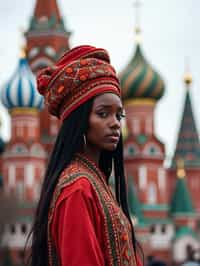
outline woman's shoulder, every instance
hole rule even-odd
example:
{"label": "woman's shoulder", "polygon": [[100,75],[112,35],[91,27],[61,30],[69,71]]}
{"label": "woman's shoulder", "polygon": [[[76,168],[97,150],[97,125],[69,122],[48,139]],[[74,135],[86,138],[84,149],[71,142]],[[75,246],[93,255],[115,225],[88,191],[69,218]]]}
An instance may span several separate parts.
{"label": "woman's shoulder", "polygon": [[72,161],[64,170],[61,175],[59,179],[59,181],[57,185],[57,191],[59,191],[59,194],[58,201],[62,201],[65,197],[66,198],[70,197],[73,193],[78,192],[83,193],[86,197],[90,198],[94,198],[95,196],[95,192],[90,178],[87,178],[92,175],[87,169],[76,161]]}
{"label": "woman's shoulder", "polygon": [[67,179],[74,176],[84,175],[88,176],[87,175],[91,174],[87,168],[82,164],[78,161],[76,160],[72,160],[68,166],[63,170],[61,174],[60,179]]}
{"label": "woman's shoulder", "polygon": [[72,200],[73,199],[82,198],[82,201],[84,198],[84,201],[89,202],[96,202],[96,206],[99,205],[98,201],[98,197],[94,188],[92,185],[92,184],[89,179],[88,179],[83,175],[84,176],[79,176],[79,178],[75,179],[74,182],[70,183],[69,185],[65,186],[62,188],[57,196],[56,203],[56,209],[60,207],[63,202],[67,203],[69,199],[70,203]]}

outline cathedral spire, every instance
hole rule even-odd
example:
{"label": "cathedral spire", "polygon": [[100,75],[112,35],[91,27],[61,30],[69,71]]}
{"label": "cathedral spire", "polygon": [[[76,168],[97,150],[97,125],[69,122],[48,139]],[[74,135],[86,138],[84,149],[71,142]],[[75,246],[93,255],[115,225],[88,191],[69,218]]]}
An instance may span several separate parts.
{"label": "cathedral spire", "polygon": [[67,30],[64,24],[63,18],[62,18],[58,4],[56,0],[36,0],[34,9],[33,14],[30,21],[29,27],[25,35],[27,43],[27,58],[30,64],[32,71],[35,73],[42,68],[50,65],[63,55],[65,51],[69,50],[69,38],[71,33]]}
{"label": "cathedral spire", "polygon": [[56,0],[47,0],[49,1],[41,0],[37,0],[35,7],[34,13],[34,17],[38,19],[50,18],[51,16],[55,16],[55,19],[60,22],[61,18],[60,12],[58,7],[57,2]]}
{"label": "cathedral spire", "polygon": [[176,162],[179,158],[183,158],[185,163],[185,166],[188,167],[192,168],[199,167],[200,163],[200,146],[197,128],[196,125],[193,113],[191,100],[190,97],[190,87],[192,83],[192,77],[188,69],[186,69],[186,72],[184,76],[184,81],[186,89],[186,94],[183,113],[178,138],[174,155],[172,162],[172,167],[175,167]]}
{"label": "cathedral spire", "polygon": [[51,35],[55,35],[55,34],[60,36],[67,37],[67,39],[70,34],[70,32],[66,30],[58,5],[56,0],[36,0],[35,8],[30,23],[29,28],[27,32],[27,37],[33,36],[37,36],[39,34]]}

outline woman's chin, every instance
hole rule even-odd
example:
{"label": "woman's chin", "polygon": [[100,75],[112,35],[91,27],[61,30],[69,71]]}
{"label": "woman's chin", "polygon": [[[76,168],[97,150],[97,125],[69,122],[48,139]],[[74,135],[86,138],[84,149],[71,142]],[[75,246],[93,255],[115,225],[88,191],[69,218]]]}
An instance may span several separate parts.
{"label": "woman's chin", "polygon": [[111,144],[107,144],[104,146],[104,150],[109,151],[114,151],[117,147],[117,143],[109,143]]}

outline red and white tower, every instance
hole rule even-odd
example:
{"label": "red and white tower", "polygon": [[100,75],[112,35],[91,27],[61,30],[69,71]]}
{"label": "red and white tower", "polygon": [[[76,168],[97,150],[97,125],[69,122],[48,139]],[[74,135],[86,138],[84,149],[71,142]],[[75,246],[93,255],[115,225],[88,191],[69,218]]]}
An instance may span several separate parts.
{"label": "red and white tower", "polygon": [[12,256],[15,262],[20,262],[26,239],[32,223],[32,218],[37,201],[40,194],[41,185],[46,166],[47,154],[40,140],[40,127],[39,112],[43,105],[43,98],[37,93],[36,86],[36,80],[30,69],[25,56],[21,56],[18,67],[7,84],[2,90],[2,104],[9,110],[11,117],[11,138],[9,142],[6,146],[5,152],[3,153],[2,170],[4,181],[4,189],[6,194],[15,195],[17,200],[15,210],[16,216],[14,220],[6,225],[4,239],[4,245],[8,247],[13,252]]}
{"label": "red and white tower", "polygon": [[[161,98],[164,92],[164,82],[160,76],[151,66],[145,58],[142,53],[140,42],[140,29],[137,23],[136,30],[136,48],[135,53],[127,66],[120,75],[122,93],[126,114],[126,128],[127,133],[124,142],[124,152],[126,173],[129,179],[129,185],[131,180],[134,185],[135,198],[137,198],[137,206],[140,206],[140,217],[137,217],[138,224],[136,226],[138,234],[144,248],[146,254],[151,254],[157,253],[163,258],[169,257],[170,238],[166,235],[164,240],[159,236],[163,236],[162,231],[164,232],[168,229],[166,225],[168,222],[168,193],[166,175],[166,171],[163,165],[165,154],[165,150],[164,145],[155,134],[154,121],[154,113],[157,101]],[[129,202],[129,205],[136,204]]]}
{"label": "red and white tower", "polygon": [[[59,10],[56,0],[37,0],[35,6],[34,12],[32,17],[30,23],[29,27],[25,35],[27,42],[27,58],[31,68],[34,73],[36,73],[41,69],[52,64],[54,62],[59,58],[60,58],[65,51],[69,50],[69,38],[71,33],[65,28],[64,22]],[[59,121],[54,117],[49,115],[48,111],[45,108],[40,114],[40,130],[41,140],[44,145],[49,152],[51,149],[58,131],[59,125]]]}
{"label": "red and white tower", "polygon": [[192,106],[191,95],[191,90],[192,78],[191,73],[187,72],[184,77],[184,81],[186,89],[185,95],[185,99],[181,121],[177,139],[177,143],[175,148],[174,157],[173,155],[171,166],[168,173],[170,186],[170,191],[172,191],[175,185],[176,179],[176,162],[180,159],[184,161],[185,169],[188,179],[188,186],[191,193],[192,200],[197,211],[199,212],[200,210],[199,192],[200,186],[200,148],[199,135],[196,124],[193,110]]}

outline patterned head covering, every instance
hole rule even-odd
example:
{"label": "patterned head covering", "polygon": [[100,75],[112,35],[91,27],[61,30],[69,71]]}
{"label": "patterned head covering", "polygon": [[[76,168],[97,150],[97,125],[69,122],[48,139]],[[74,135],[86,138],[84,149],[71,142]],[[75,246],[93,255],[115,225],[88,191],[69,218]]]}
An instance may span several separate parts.
{"label": "patterned head covering", "polygon": [[121,94],[120,87],[118,78],[116,76],[116,72],[110,63],[110,59],[107,51],[103,49],[85,45],[76,47],[65,53],[55,65],[43,69],[37,76],[38,92],[43,95],[45,99],[45,103],[51,115],[54,115],[63,120],[74,110],[79,106],[94,96],[107,92],[111,92],[117,94],[120,98]]}

